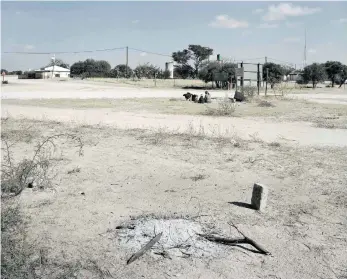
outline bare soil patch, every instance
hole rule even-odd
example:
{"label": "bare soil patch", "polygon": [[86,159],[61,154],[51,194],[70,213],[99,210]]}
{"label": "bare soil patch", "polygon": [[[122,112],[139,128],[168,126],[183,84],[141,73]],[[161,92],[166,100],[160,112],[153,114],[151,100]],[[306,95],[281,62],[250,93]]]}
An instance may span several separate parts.
{"label": "bare soil patch", "polygon": [[[160,132],[160,140],[156,140],[158,131],[133,129],[129,130],[74,124],[9,118],[2,121],[2,132],[9,136],[16,135],[17,146],[14,150],[15,158],[25,158],[37,139],[61,132],[77,133],[84,141],[85,150],[83,158],[76,155],[74,145],[66,143],[67,159],[59,163],[59,169],[54,192],[49,190],[25,189],[17,199],[24,219],[27,223],[25,243],[37,257],[22,257],[24,270],[34,272],[37,278],[236,278],[274,277],[289,278],[343,278],[347,264],[345,247],[347,238],[346,221],[346,147],[320,147],[294,146],[286,144],[268,144],[258,139],[233,141],[187,133]],[[215,231],[220,235],[232,238],[236,234],[229,224],[231,220],[247,235],[258,241],[272,252],[272,256],[260,255],[250,251],[251,247],[226,247],[213,244],[213,249],[222,249],[222,253],[213,253],[197,239],[190,244],[195,246],[184,255],[177,249],[171,259],[162,256],[158,249],[153,249],[127,267],[126,261],[142,242],[136,236],[142,236],[163,230],[165,234],[164,240],[169,240],[171,227],[172,242],[162,248],[167,251],[176,235],[184,239],[190,231],[202,226]],[[240,205],[250,203],[253,182],[261,182],[270,188],[268,207],[263,214]],[[133,220],[137,226],[126,233],[130,239],[127,244],[116,227],[124,224]],[[33,141],[18,140],[18,131],[27,127],[34,127]],[[38,260],[35,271],[30,271],[28,262]],[[21,232],[15,228],[10,235],[22,236]],[[78,167],[80,172],[67,173]],[[22,277],[11,278],[28,278],[24,272]],[[205,179],[190,179],[201,176]]]}

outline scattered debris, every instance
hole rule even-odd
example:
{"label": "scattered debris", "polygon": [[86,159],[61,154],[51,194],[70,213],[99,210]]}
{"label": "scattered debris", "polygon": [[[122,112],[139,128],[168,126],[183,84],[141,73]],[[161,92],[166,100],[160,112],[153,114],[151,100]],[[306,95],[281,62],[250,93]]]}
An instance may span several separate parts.
{"label": "scattered debris", "polygon": [[116,226],[117,231],[119,229],[131,229],[131,230],[135,229],[135,226],[133,225],[118,225],[120,226]]}
{"label": "scattered debris", "polygon": [[68,171],[67,174],[79,173],[81,170],[79,167],[77,167],[73,169]]}
{"label": "scattered debris", "polygon": [[140,257],[147,251],[153,247],[155,243],[157,243],[160,239],[162,235],[162,232],[157,235],[151,240],[143,247],[137,252],[130,257],[127,262],[127,265],[133,262]]}

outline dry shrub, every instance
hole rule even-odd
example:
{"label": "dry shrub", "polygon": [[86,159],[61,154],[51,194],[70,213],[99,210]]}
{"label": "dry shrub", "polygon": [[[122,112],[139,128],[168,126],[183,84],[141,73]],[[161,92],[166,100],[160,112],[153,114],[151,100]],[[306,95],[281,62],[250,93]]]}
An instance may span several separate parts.
{"label": "dry shrub", "polygon": [[249,98],[253,98],[256,94],[257,92],[257,88],[256,86],[252,86],[248,85],[250,86],[244,86],[243,88],[243,92],[245,96]]}
{"label": "dry shrub", "polygon": [[266,100],[259,100],[258,105],[260,107],[275,107],[275,105],[270,102]]}
{"label": "dry shrub", "polygon": [[228,98],[224,98],[223,100],[218,101],[218,108],[216,109],[212,109],[214,108],[207,107],[207,111],[205,114],[213,116],[231,116],[235,112],[236,106],[235,102],[232,100]]}
{"label": "dry shrub", "polygon": [[275,84],[273,88],[272,87],[275,96],[285,96],[290,93],[294,90],[294,87],[289,86],[288,84],[283,82],[284,83],[281,83]]}
{"label": "dry shrub", "polygon": [[15,143],[10,143],[8,139],[4,136],[1,137],[3,155],[1,168],[1,189],[3,195],[15,196],[19,195],[30,183],[32,188],[36,184],[38,188],[43,189],[52,186],[52,180],[56,175],[54,172],[54,165],[62,158],[56,156],[57,152],[56,141],[61,138],[66,138],[73,142],[77,142],[78,151],[80,156],[83,155],[83,144],[80,138],[75,135],[69,134],[58,134],[46,138],[37,144],[34,150],[34,155],[29,159],[24,157],[20,162],[15,162],[13,158],[12,149],[15,145]]}

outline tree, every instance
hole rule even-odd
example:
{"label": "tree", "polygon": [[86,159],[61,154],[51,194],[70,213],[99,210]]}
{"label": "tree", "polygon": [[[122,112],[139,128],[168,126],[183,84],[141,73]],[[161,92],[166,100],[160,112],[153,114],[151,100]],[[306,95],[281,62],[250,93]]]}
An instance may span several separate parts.
{"label": "tree", "polygon": [[112,75],[113,77],[122,78],[130,78],[133,74],[133,70],[128,66],[124,64],[119,64],[121,65],[117,65],[112,71]]}
{"label": "tree", "polygon": [[198,75],[199,68],[202,62],[207,59],[209,58],[209,56],[213,54],[213,49],[212,49],[208,47],[204,47],[200,45],[189,45],[189,47],[188,48],[191,53],[191,58],[193,59],[194,63],[195,70],[195,74]]}
{"label": "tree", "polygon": [[[182,78],[197,77],[199,72],[199,68],[201,67],[203,61],[205,61],[209,56],[213,54],[213,49],[199,45],[189,45],[188,49],[185,49],[181,51],[173,52],[172,55],[173,60],[178,64],[175,70],[176,75],[182,77]],[[189,64],[190,60],[194,61],[193,62],[194,68]]]}
{"label": "tree", "polygon": [[346,82],[347,78],[347,65],[342,65],[342,68],[339,74],[338,73],[339,83],[340,83],[339,87],[340,89],[345,82]]}
{"label": "tree", "polygon": [[75,63],[71,66],[70,71],[72,75],[82,75],[85,77],[105,77],[109,75],[111,68],[110,64],[106,61],[102,60],[96,61],[98,60],[88,59],[84,61],[80,61]]}
{"label": "tree", "polygon": [[177,78],[187,79],[188,78],[193,78],[194,76],[194,71],[193,67],[188,64],[185,64],[181,65],[177,65],[174,69],[174,77]]}
{"label": "tree", "polygon": [[155,76],[158,77],[161,73],[161,72],[160,68],[155,66],[148,63],[137,66],[134,70],[134,74],[135,74],[137,78],[141,79],[142,78],[149,78],[147,79],[154,78]]}
{"label": "tree", "polygon": [[1,75],[4,71],[7,76],[8,72],[6,69],[5,69],[1,69]]}
{"label": "tree", "polygon": [[327,61],[325,64],[325,69],[327,76],[332,83],[332,87],[334,87],[335,83],[337,80],[338,76],[341,72],[343,69],[343,65],[341,62],[337,61]]}
{"label": "tree", "polygon": [[[281,82],[283,77],[284,73],[283,67],[281,65],[270,62],[271,63],[265,63],[263,66],[263,80],[266,81],[271,84],[271,88],[273,88],[275,84]],[[268,69],[268,77],[267,75],[267,70],[265,69]]]}
{"label": "tree", "polygon": [[183,51],[179,51],[175,52],[172,53],[172,57],[173,59],[177,64],[184,65],[188,64],[188,63],[191,58],[191,54],[189,50],[185,49]]}
{"label": "tree", "polygon": [[58,66],[69,69],[70,67],[71,66],[63,61],[64,60],[59,59],[55,59],[55,61],[51,61],[46,67],[52,66],[55,65],[53,66]]}
{"label": "tree", "polygon": [[324,81],[326,77],[325,66],[324,64],[314,63],[305,67],[302,73],[302,78],[305,83],[307,83],[312,82],[313,88],[316,88],[317,83],[322,82]]}
{"label": "tree", "polygon": [[217,80],[216,79],[222,77],[226,79],[230,79],[229,78],[234,76],[235,74],[235,69],[238,65],[231,63],[224,63],[222,64],[218,62],[214,61],[212,62],[208,62],[202,63],[198,76],[199,78],[200,79],[207,83],[208,82],[215,82],[217,88],[222,88],[227,86],[227,81]]}

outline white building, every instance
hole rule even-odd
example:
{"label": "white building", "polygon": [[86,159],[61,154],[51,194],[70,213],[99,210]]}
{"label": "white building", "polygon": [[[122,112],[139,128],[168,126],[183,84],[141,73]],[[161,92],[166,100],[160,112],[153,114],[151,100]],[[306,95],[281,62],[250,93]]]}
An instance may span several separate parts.
{"label": "white building", "polygon": [[46,67],[39,70],[35,70],[36,79],[37,78],[47,79],[50,78],[66,78],[70,77],[70,69],[68,69],[58,66],[48,66],[50,67]]}

